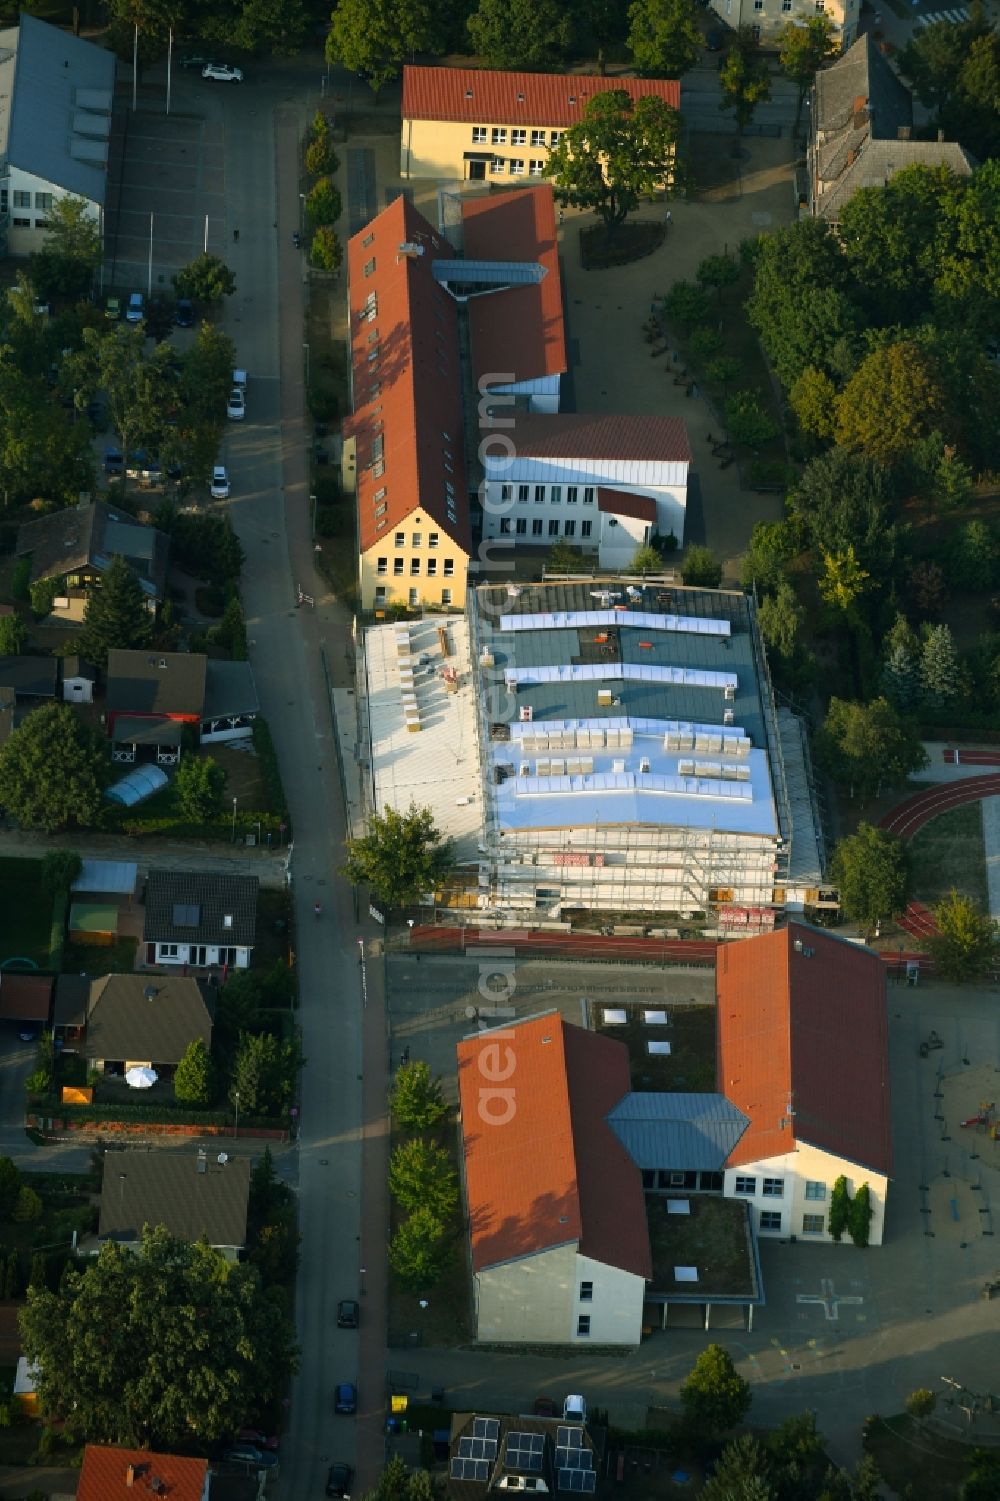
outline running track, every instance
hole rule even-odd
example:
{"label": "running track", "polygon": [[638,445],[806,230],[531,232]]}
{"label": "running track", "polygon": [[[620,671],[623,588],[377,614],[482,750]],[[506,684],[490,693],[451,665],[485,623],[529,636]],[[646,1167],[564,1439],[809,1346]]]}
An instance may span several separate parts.
{"label": "running track", "polygon": [[[880,826],[904,841],[908,840],[934,818],[955,808],[991,796],[1000,795],[1000,770],[992,773],[934,786],[914,795],[880,819]],[[915,938],[924,939],[934,935],[936,928],[933,916],[924,904],[918,901],[910,901],[906,912],[900,920],[900,925]],[[963,764],[1000,766],[1000,755],[990,752],[963,752],[959,756]]]}

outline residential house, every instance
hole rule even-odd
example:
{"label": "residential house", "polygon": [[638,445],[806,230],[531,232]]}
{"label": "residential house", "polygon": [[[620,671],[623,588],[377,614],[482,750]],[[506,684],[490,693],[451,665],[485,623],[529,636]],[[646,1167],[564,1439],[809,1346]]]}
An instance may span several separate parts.
{"label": "residential house", "polygon": [[77,654],[72,654],[62,658],[63,672],[62,681],[64,702],[75,703],[92,703],[98,675],[96,667]]}
{"label": "residential house", "polygon": [[136,1249],[140,1243],[143,1228],[163,1225],[171,1234],[192,1242],[203,1239],[233,1262],[245,1245],[251,1165],[250,1158],[200,1150],[187,1152],[135,1151],[112,1154],[105,1158],[97,1237],[100,1242],[111,1240]]}
{"label": "residential house", "polygon": [[62,580],[62,592],[53,600],[52,619],[78,625],[83,619],[89,597],[116,556],[123,558],[138,581],[151,612],[155,612],[165,593],[169,546],[168,535],[146,526],[127,513],[101,502],[91,502],[27,521],[19,530],[15,555],[32,557],[31,582]]}
{"label": "residential house", "polygon": [[913,140],[913,98],[869,33],[864,34],[833,64],[816,75],[811,108],[812,133],[808,150],[807,181],[800,184],[798,193],[803,214],[837,224],[843,207],[861,187],[885,187],[896,173],[912,165],[949,168],[956,176],[970,176],[974,163],[961,144],[940,139],[934,142]]}
{"label": "residential house", "polygon": [[215,745],[248,739],[252,736],[253,724],[259,712],[259,703],[252,669],[249,661],[225,661],[209,658],[206,663],[205,692],[199,728],[199,741],[201,745]]}
{"label": "residential house", "polygon": [[75,1501],[136,1501],[136,1497],[151,1495],[175,1501],[209,1501],[212,1476],[207,1459],[91,1444],[85,1446]]}
{"label": "residential house", "polygon": [[200,1040],[210,1048],[215,1005],[213,987],[194,977],[175,975],[152,975],[118,973],[91,979],[87,1001],[84,1052],[92,1068],[104,1074],[120,1076],[133,1066],[153,1067],[161,1078],[170,1078],[191,1042]]}
{"label": "residential house", "polygon": [[247,969],[255,940],[258,881],[256,876],[159,870],[150,870],[146,887],[143,937],[147,964],[208,968]]}
{"label": "residential house", "polygon": [[840,50],[848,49],[857,38],[862,0],[813,0],[813,4],[803,3],[793,9],[794,0],[708,0],[713,10],[735,33],[740,27],[747,27],[761,46],[773,48],[777,45],[777,35],[787,23],[794,20],[805,21],[817,12],[825,14],[831,20]]}
{"label": "residential house", "polygon": [[589,99],[608,90],[624,90],[634,101],[647,96],[657,97],[675,109],[680,109],[680,84],[674,80],[514,72],[407,65],[403,73],[400,175],[405,179],[426,177],[500,183],[543,177],[551,149],[566,129],[582,120]]}
{"label": "residential house", "polygon": [[12,695],[17,706],[36,707],[47,701],[56,700],[59,660],[54,657],[20,655],[0,656],[0,696],[9,703]]}
{"label": "residential house", "polygon": [[471,543],[463,431],[462,372],[457,305],[437,277],[439,262],[455,263],[455,250],[402,195],[349,241],[348,253],[353,413],[344,425],[344,484],[355,493],[358,516],[360,597],[362,609],[379,611],[392,604],[463,608]]}
{"label": "residential house", "polygon": [[487,1415],[458,1412],[451,1414],[448,1475],[445,1479],[446,1494],[456,1501],[477,1501],[493,1492],[543,1495],[572,1492],[595,1495],[598,1478],[602,1472],[607,1429],[596,1429],[582,1423],[533,1416]]}
{"label": "residential house", "polygon": [[248,662],[210,662],[204,654],[139,650],[111,650],[108,657],[106,696],[107,721],[114,762],[131,764],[141,759],[151,759],[161,766],[179,763],[185,728],[204,745],[250,737],[259,705],[252,670]]}
{"label": "residential house", "polygon": [[521,411],[504,418],[495,433],[507,442],[484,443],[484,537],[510,537],[515,545],[550,546],[559,539],[598,555],[600,567],[609,571],[626,570],[638,547],[655,537],[672,535],[683,544],[690,451],[685,425],[680,419],[652,416],[593,416],[577,413],[529,413]]}
{"label": "residential house", "polygon": [[18,1023],[23,1027],[40,1030],[48,1026],[52,1004],[53,976],[5,970],[0,975],[0,1020]]}
{"label": "residential house", "polygon": [[0,177],[0,249],[10,255],[28,255],[44,245],[48,213],[56,200],[68,195],[85,200],[89,216],[103,235],[109,148],[116,62],[113,52],[22,12],[19,26],[0,31],[0,131],[4,140],[3,171]]}

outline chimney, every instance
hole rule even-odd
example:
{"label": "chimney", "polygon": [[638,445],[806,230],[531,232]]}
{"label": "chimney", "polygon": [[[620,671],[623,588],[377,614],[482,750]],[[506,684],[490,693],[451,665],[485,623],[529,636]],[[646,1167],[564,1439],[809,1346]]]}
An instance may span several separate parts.
{"label": "chimney", "polygon": [[127,1467],[125,1481],[126,1487],[131,1488],[134,1486],[136,1478],[136,1470],[134,1465],[130,1463]]}
{"label": "chimney", "polygon": [[911,138],[911,127],[907,125],[902,125],[897,128],[897,139],[901,141],[909,141]]}

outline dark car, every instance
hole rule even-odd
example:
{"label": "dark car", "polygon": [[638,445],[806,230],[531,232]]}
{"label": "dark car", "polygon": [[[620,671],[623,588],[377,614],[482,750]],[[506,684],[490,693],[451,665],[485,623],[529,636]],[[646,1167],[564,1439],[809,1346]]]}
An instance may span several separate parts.
{"label": "dark car", "polygon": [[336,1415],[354,1415],[357,1410],[357,1387],[352,1383],[341,1383],[336,1388],[334,1409]]}
{"label": "dark car", "polygon": [[253,1445],[242,1443],[232,1447],[224,1452],[222,1457],[224,1461],[236,1463],[240,1463],[262,1469],[276,1466],[279,1462],[276,1454],[261,1450]]}
{"label": "dark car", "polygon": [[325,1493],[327,1497],[333,1497],[342,1498],[342,1501],[349,1501],[351,1483],[353,1476],[353,1469],[348,1463],[336,1462],[330,1466],[328,1473]]}
{"label": "dark car", "polygon": [[182,328],[191,328],[194,323],[194,308],[191,300],[182,298],[177,303],[174,318],[176,326]]}
{"label": "dark car", "polygon": [[359,1325],[359,1319],[360,1311],[358,1302],[350,1299],[340,1300],[337,1306],[337,1327],[344,1329],[357,1329]]}
{"label": "dark car", "polygon": [[121,451],[116,449],[105,449],[103,465],[106,475],[121,475],[124,467],[124,457]]}

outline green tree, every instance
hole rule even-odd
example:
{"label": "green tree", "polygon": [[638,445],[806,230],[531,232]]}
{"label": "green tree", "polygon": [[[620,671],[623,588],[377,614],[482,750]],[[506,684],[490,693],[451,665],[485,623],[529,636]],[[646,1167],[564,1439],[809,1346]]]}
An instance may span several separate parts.
{"label": "green tree", "polygon": [[45,301],[55,298],[75,298],[90,292],[102,254],[100,227],[91,204],[82,198],[67,195],[54,198],[46,214],[47,229],[41,250],[29,258],[29,274],[40,297]]}
{"label": "green tree", "polygon": [[759,605],[758,616],[761,632],[767,646],[772,650],[786,663],[790,663],[795,656],[805,612],[799,603],[794,589],[788,579],[781,579],[773,593],[766,595]]}
{"label": "green tree", "polygon": [[927,759],[915,724],[901,716],[883,696],[865,704],[848,702],[833,696],[830,701],[825,720],[816,737],[817,756],[824,769],[853,796],[864,800],[886,788],[898,786],[926,765]]}
{"label": "green tree", "polygon": [[329,225],[322,224],[317,227],[311,241],[309,253],[310,264],[320,270],[331,272],[339,269],[343,260],[343,247],[339,238]]}
{"label": "green tree", "polygon": [[8,1254],[5,1265],[4,1273],[3,1296],[8,1299],[16,1299],[20,1297],[22,1292],[22,1279],[19,1253],[16,1248],[12,1248]]}
{"label": "green tree", "polygon": [[726,355],[720,355],[708,361],[705,367],[706,378],[711,382],[724,388],[740,381],[743,375],[744,368],[743,363],[738,357]]}
{"label": "green tree", "polygon": [[786,76],[798,86],[798,96],[795,125],[797,131],[805,98],[820,68],[834,57],[840,49],[839,37],[832,21],[824,12],[788,21],[779,32],[776,39],[779,50],[779,62]]}
{"label": "green tree", "polygon": [[424,1130],[436,1124],[446,1116],[448,1108],[444,1100],[440,1080],[432,1076],[428,1065],[420,1060],[402,1064],[397,1070],[390,1103],[393,1116],[399,1125],[411,1130]]}
{"label": "green tree", "polygon": [[838,555],[853,547],[857,564],[872,577],[873,587],[887,585],[896,566],[899,537],[893,517],[893,494],[885,468],[865,456],[835,447],[812,461],[803,472],[789,500],[793,519],[801,525],[814,552]]}
{"label": "green tree", "polygon": [[301,1239],[290,1211],[285,1211],[281,1217],[261,1227],[249,1249],[249,1261],[257,1270],[265,1286],[286,1285],[293,1283],[299,1265],[299,1247]]}
{"label": "green tree", "polygon": [[871,575],[861,566],[852,543],[845,548],[837,553],[821,552],[822,573],[818,581],[819,593],[824,602],[846,614],[850,614],[857,599],[871,587]]}
{"label": "green tree", "polygon": [[213,1098],[212,1064],[204,1041],[200,1038],[195,1038],[189,1044],[177,1065],[173,1081],[175,1099],[182,1103],[197,1106],[208,1106]]}
{"label": "green tree", "polygon": [[759,523],[754,525],[742,566],[741,578],[744,588],[762,593],[774,593],[787,576],[788,566],[795,553],[795,542],[791,527],[787,522]]}
{"label": "green tree", "polygon": [[312,231],[322,226],[332,225],[342,214],[342,200],[338,189],[329,177],[319,178],[310,190],[306,198],[305,205],[306,222]]}
{"label": "green tree", "polygon": [[706,1439],[717,1439],[743,1419],[751,1404],[751,1390],[748,1382],[737,1373],[729,1353],[721,1345],[711,1344],[698,1357],[694,1366],[680,1388],[680,1398],[685,1420],[695,1434]]}
{"label": "green tree", "polygon": [[871,1203],[870,1187],[864,1182],[857,1190],[850,1207],[848,1228],[853,1242],[860,1249],[869,1245],[870,1231],[870,1223],[874,1213]]}
{"label": "green tree", "polygon": [[27,1185],[23,1185],[19,1191],[12,1217],[15,1222],[22,1223],[31,1223],[40,1219],[43,1211],[43,1204],[39,1194]]}
{"label": "green tree", "polygon": [[824,440],[833,440],[837,417],[837,390],[832,380],[822,371],[807,366],[789,390],[789,401],[803,431]]}
{"label": "green tree", "polygon": [[700,58],[703,41],[692,0],[634,0],[628,10],[629,25],[628,42],[636,69],[642,76],[677,78],[691,70]]}
{"label": "green tree", "polygon": [[922,1428],[937,1406],[937,1398],[934,1392],[925,1388],[918,1388],[908,1395],[905,1402],[905,1408],[908,1415]]}
{"label": "green tree", "polygon": [[722,565],[716,559],[711,550],[704,546],[696,544],[685,549],[681,570],[682,578],[685,585],[714,589],[719,587],[722,577]]}
{"label": "green tree", "polygon": [[12,1217],[22,1184],[21,1173],[9,1156],[0,1156],[0,1218],[7,1219]]}
{"label": "green tree", "polygon": [[65,895],[82,871],[82,859],[77,852],[69,850],[52,850],[43,857],[41,863],[41,880],[44,889],[54,897]]}
{"label": "green tree", "polygon": [[0,656],[14,656],[22,653],[26,644],[28,633],[23,618],[19,613],[0,617]]}
{"label": "green tree", "polygon": [[388,1256],[390,1265],[403,1288],[414,1291],[425,1291],[440,1281],[450,1250],[446,1237],[445,1226],[430,1208],[421,1205],[398,1228],[390,1243]]}
{"label": "green tree", "polygon": [[964,1483],[961,1490],[961,1501],[993,1501],[1000,1492],[1000,1452],[978,1448],[973,1450],[969,1458]]}
{"label": "green tree", "polygon": [[[97,1443],[170,1449],[182,1445],[211,1442],[231,1433],[253,1412],[281,1393],[296,1362],[289,1321],[281,1303],[265,1295],[254,1267],[228,1261],[203,1242],[189,1243],[160,1228],[145,1232],[136,1252],[109,1242],[79,1270],[69,1266],[57,1292],[32,1288],[21,1316],[22,1344],[30,1362],[38,1368],[38,1398],[44,1418],[64,1422],[66,1433]],[[98,1347],[93,1344],[94,1329],[102,1330]]]}
{"label": "green tree", "polygon": [[721,334],[716,328],[708,327],[700,327],[693,330],[690,336],[689,343],[692,354],[700,361],[707,361],[720,353],[723,346],[723,339]]}
{"label": "green tree", "polygon": [[723,96],[719,106],[720,110],[733,112],[739,136],[751,121],[758,105],[768,101],[771,95],[770,78],[766,62],[754,58],[752,46],[742,40],[742,28],[740,41],[729,49],[719,73],[719,81]]}
{"label": "green tree", "polygon": [[206,252],[201,254],[173,275],[171,279],[178,296],[201,302],[214,303],[234,294],[236,289],[236,276],[219,257]]}
{"label": "green tree", "polygon": [[809,366],[833,376],[847,376],[854,367],[853,347],[858,323],[858,313],[849,295],[849,266],[839,243],[820,219],[807,219],[759,239],[753,247],[754,285],[746,306],[748,316],[783,386],[788,390]]}
{"label": "green tree", "polygon": [[676,192],[675,149],[680,127],[680,115],[659,98],[649,94],[634,100],[623,90],[610,89],[590,96],[585,102],[580,120],[562,133],[556,146],[551,149],[545,170],[560,201],[595,210],[610,236],[642,200],[659,192]]}
{"label": "green tree", "polygon": [[240,1111],[248,1115],[279,1116],[288,1109],[293,1097],[302,1060],[297,1041],[281,1041],[270,1033],[242,1035],[232,1068],[229,1098],[234,1107],[238,1095]]}
{"label": "green tree", "polygon": [[950,511],[960,509],[971,500],[974,489],[974,477],[972,469],[958,456],[957,449],[952,445],[945,445],[934,472],[931,484],[931,498],[939,511]]}
{"label": "green tree", "polygon": [[[217,448],[220,428],[225,421],[226,403],[232,384],[236,355],[234,342],[217,326],[204,321],[198,329],[195,341],[181,356],[179,382],[185,425],[188,429],[203,423],[210,427]],[[187,457],[182,451],[177,457]]]}
{"label": "green tree", "polygon": [[828,1230],[833,1240],[839,1243],[849,1226],[852,1200],[847,1186],[846,1176],[841,1175],[836,1179],[831,1191],[830,1208],[828,1220]]}
{"label": "green tree", "polygon": [[507,70],[549,69],[564,61],[572,39],[572,18],[558,0],[478,0],[477,7],[468,18],[467,26],[473,49],[488,67]]}
{"label": "green tree", "polygon": [[50,833],[73,824],[86,827],[93,823],[101,807],[102,793],[110,772],[106,742],[74,713],[70,705],[52,704],[33,711],[12,733],[0,751],[0,805],[23,827],[39,827]]}
{"label": "green tree", "polygon": [[947,978],[956,981],[977,980],[987,973],[994,961],[998,932],[996,922],[984,915],[971,897],[953,890],[933,908],[938,933],[929,940],[929,948],[941,973]]}
{"label": "green tree", "polygon": [[948,558],[948,576],[951,583],[962,591],[981,592],[992,588],[997,579],[1000,560],[1000,548],[996,534],[988,524],[980,520],[968,521],[953,537]]}
{"label": "green tree", "polygon": [[244,612],[239,598],[234,595],[228,602],[218,625],[213,629],[211,638],[214,644],[222,647],[229,653],[231,660],[248,660],[248,642]]}
{"label": "green tree", "polygon": [[48,1279],[48,1261],[47,1254],[43,1251],[37,1251],[32,1254],[30,1266],[28,1286],[29,1298],[32,1291],[42,1292],[47,1289]]}
{"label": "green tree", "polygon": [[[106,395],[111,426],[126,453],[138,448],[161,454],[169,428],[169,416],[178,399],[178,358],[169,341],[159,344],[147,355],[143,329],[130,324],[83,328],[80,350],[66,357],[64,364],[79,401],[87,402],[101,389]],[[127,486],[123,476],[122,494]]]}
{"label": "green tree", "polygon": [[656,573],[662,571],[663,563],[660,554],[654,546],[646,544],[637,548],[626,571],[631,574],[636,574],[643,576],[649,573]]}
{"label": "green tree", "polygon": [[705,322],[711,314],[711,305],[709,297],[704,287],[684,280],[675,282],[663,300],[663,311],[669,322],[688,328]]}
{"label": "green tree", "polygon": [[845,836],[836,845],[830,865],[830,874],[839,891],[843,910],[850,919],[859,923],[869,933],[906,910],[910,875],[908,855],[904,844],[895,836],[862,820],[854,835]]}
{"label": "green tree", "polygon": [[922,695],[926,703],[935,708],[945,708],[959,697],[963,690],[962,671],[950,627],[943,624],[928,628],[922,649],[920,660],[920,675]]}
{"label": "green tree", "polygon": [[404,814],[388,806],[383,814],[373,813],[369,819],[366,833],[357,839],[347,839],[347,855],[342,872],[354,885],[367,885],[373,894],[391,906],[406,905],[433,890],[445,879],[453,864],[450,841],[442,839],[429,808],[420,808],[413,802]]}
{"label": "green tree", "polygon": [[882,682],[886,696],[895,707],[905,713],[915,709],[921,697],[919,662],[920,644],[910,628],[905,616],[900,613],[883,641],[883,657]]}
{"label": "green tree", "polygon": [[175,775],[173,786],[179,809],[185,817],[193,823],[208,823],[221,811],[226,775],[224,769],[210,757],[191,753],[183,757]]}
{"label": "green tree", "polygon": [[157,522],[171,534],[171,560],[197,578],[204,578],[223,586],[238,582],[244,560],[244,552],[228,516],[202,515],[191,513],[178,513],[170,509],[157,513]]}
{"label": "green tree", "polygon": [[724,291],[739,281],[741,270],[739,262],[735,257],[728,254],[714,254],[705,258],[700,262],[696,272],[696,279],[700,286],[715,291],[718,305],[721,305]]}
{"label": "green tree", "polygon": [[449,1163],[447,1153],[435,1145],[418,1137],[402,1143],[393,1152],[389,1167],[389,1186],[391,1194],[404,1210],[411,1211],[425,1204],[440,1220],[445,1221],[458,1205],[457,1178]]}
{"label": "green tree", "polygon": [[239,0],[239,4],[198,11],[199,35],[203,41],[220,46],[226,45],[261,56],[293,57],[302,49],[315,15],[303,0]]}
{"label": "green tree", "polygon": [[106,666],[109,651],[113,649],[140,649],[149,645],[153,637],[153,617],[149,608],[149,600],[133,570],[123,558],[116,555],[96,586],[88,594],[82,629],[77,644],[82,655],[98,666]]}
{"label": "green tree", "polygon": [[326,59],[366,78],[376,97],[386,83],[399,76],[403,62],[416,53],[441,53],[447,39],[443,28],[444,8],[432,5],[429,0],[338,0],[326,42]]}
{"label": "green tree", "polygon": [[925,350],[913,340],[905,339],[873,351],[863,360],[841,394],[837,408],[836,433],[838,443],[860,450],[880,464],[890,465],[902,458],[919,440],[948,420],[947,403],[939,372]]}
{"label": "green tree", "polygon": [[726,401],[725,417],[728,433],[734,442],[752,449],[758,449],[776,436],[778,430],[775,423],[761,405],[759,393],[752,391],[736,392]]}
{"label": "green tree", "polygon": [[582,549],[560,538],[549,548],[546,558],[546,569],[554,572],[577,573],[588,571],[585,566]]}
{"label": "green tree", "polygon": [[759,1440],[750,1434],[743,1434],[725,1445],[711,1476],[700,1491],[701,1501],[778,1501],[779,1492],[770,1483],[768,1457]]}

